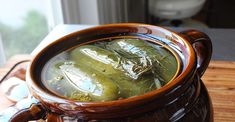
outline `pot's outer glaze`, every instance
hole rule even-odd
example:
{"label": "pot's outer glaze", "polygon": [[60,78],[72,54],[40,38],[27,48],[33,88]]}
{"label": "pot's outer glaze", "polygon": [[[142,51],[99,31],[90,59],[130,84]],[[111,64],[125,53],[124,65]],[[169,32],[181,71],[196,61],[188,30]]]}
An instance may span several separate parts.
{"label": "pot's outer glaze", "polygon": [[[95,27],[70,34],[50,44],[39,53],[35,57],[32,62],[27,73],[27,83],[32,95],[39,101],[38,109],[44,111],[43,113],[38,112],[39,115],[48,121],[60,121],[71,120],[78,121],[103,120],[120,122],[121,121],[134,121],[138,122],[143,121],[148,122],[163,121],[161,122],[170,121],[180,121],[191,122],[195,121],[206,122],[213,121],[213,113],[211,101],[204,85],[200,78],[203,74],[209,63],[212,51],[211,42],[207,36],[200,32],[193,30],[183,32],[180,34],[156,26],[141,24],[113,24]],[[130,36],[137,38],[140,37],[149,39],[153,42],[156,41],[166,47],[175,51],[181,60],[181,73],[169,83],[157,90],[147,93],[143,95],[126,99],[107,102],[76,102],[56,95],[52,93],[43,86],[41,82],[41,72],[44,65],[50,58],[67,49],[76,45],[86,44],[92,41],[104,38],[117,37],[125,37]],[[11,120],[12,122],[19,120],[20,113],[15,115]],[[29,113],[37,115],[33,109],[29,109]]]}

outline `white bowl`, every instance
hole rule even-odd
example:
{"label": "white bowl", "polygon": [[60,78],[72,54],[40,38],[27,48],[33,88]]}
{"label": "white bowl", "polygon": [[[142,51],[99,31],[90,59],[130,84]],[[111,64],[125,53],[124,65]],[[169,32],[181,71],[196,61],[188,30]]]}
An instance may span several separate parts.
{"label": "white bowl", "polygon": [[196,14],[200,11],[204,4],[206,0],[151,0],[149,1],[149,5],[150,9],[149,10],[151,14],[159,18],[166,19],[181,19],[188,18]]}

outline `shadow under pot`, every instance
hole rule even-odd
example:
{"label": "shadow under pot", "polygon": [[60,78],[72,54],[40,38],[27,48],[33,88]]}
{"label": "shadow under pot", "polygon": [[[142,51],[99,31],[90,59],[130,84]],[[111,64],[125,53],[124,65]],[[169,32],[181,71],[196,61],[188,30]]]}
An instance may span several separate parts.
{"label": "shadow under pot", "polygon": [[210,39],[206,34],[195,30],[190,30],[178,33],[156,26],[141,24],[114,24],[99,26],[72,33],[57,40],[50,44],[39,52],[32,61],[27,72],[27,84],[31,93],[32,97],[27,99],[29,108],[25,107],[9,118],[12,122],[44,119],[49,122],[78,121],[112,121],[116,122],[123,121],[144,121],[148,122],[163,121],[181,121],[185,122],[192,121],[210,122],[213,121],[213,111],[211,101],[205,86],[200,79],[207,67],[211,58],[212,46]]}

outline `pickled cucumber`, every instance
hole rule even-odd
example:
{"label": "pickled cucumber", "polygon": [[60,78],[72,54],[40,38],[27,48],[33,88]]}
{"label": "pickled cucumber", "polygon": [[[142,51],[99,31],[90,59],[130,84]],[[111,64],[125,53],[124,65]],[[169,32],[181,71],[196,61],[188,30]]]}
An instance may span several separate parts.
{"label": "pickled cucumber", "polygon": [[106,45],[107,49],[116,51],[124,55],[129,55],[129,57],[139,57],[138,59],[141,65],[148,65],[152,66],[151,69],[156,78],[162,82],[162,85],[166,84],[169,80],[171,80],[174,75],[175,75],[177,68],[177,62],[174,56],[168,51],[159,45],[154,45],[142,40],[136,39],[117,39],[110,42],[110,43]]}
{"label": "pickled cucumber", "polygon": [[[82,66],[83,65],[76,64],[70,65],[64,64],[59,66],[60,70],[63,74],[63,75],[69,84],[73,86],[79,91],[78,93],[82,94],[89,96],[92,100],[93,101],[106,101],[115,100],[119,98],[118,89],[117,85],[112,81],[104,75],[99,73],[95,71],[91,68]],[[70,96],[73,97],[74,99],[74,96]]]}
{"label": "pickled cucumber", "polygon": [[153,78],[151,75],[149,75],[144,77],[143,77],[137,80],[131,79],[127,77],[119,77],[121,76],[113,77],[109,77],[115,82],[116,82],[118,87],[120,91],[119,92],[121,97],[124,98],[128,98],[130,97],[142,95],[155,89],[161,88],[159,87],[157,88]]}
{"label": "pickled cucumber", "polygon": [[42,77],[46,76],[46,78],[42,78],[44,86],[55,93],[73,100],[86,102],[91,101],[109,101],[132,97],[145,94],[146,93],[159,88],[166,84],[175,74],[178,66],[176,58],[167,50],[159,45],[155,45],[143,40],[135,39],[118,39],[99,43],[94,43],[90,45],[85,45],[73,48],[52,58],[43,69]]}
{"label": "pickled cucumber", "polygon": [[144,74],[145,72],[149,71],[150,68],[148,64],[148,66],[144,66],[140,65],[139,64],[137,61],[128,59],[122,56],[117,53],[109,51],[110,50],[103,49],[99,47],[91,45],[86,45],[75,48],[71,52],[71,59],[80,64],[84,64],[88,66],[93,66],[91,67],[106,75],[117,75],[125,73],[128,76],[134,79],[138,79],[138,78],[140,74]]}
{"label": "pickled cucumber", "polygon": [[[92,67],[93,71],[97,70],[99,72],[105,76],[111,79],[112,79],[112,81],[116,83],[120,91],[119,92],[121,96],[121,97],[126,98],[143,94],[157,88],[154,82],[153,76],[148,75],[147,77],[143,77],[138,79],[132,78],[134,77],[129,77],[124,74],[127,74],[125,70],[118,68],[117,69],[117,65],[122,65],[122,67],[127,68],[129,68],[124,66],[130,65],[122,62],[117,61],[121,59],[120,55],[114,53],[98,47],[89,45],[84,45],[86,46],[81,46],[71,51],[71,59],[75,61],[81,65],[88,67]],[[138,63],[133,62],[136,64]]]}

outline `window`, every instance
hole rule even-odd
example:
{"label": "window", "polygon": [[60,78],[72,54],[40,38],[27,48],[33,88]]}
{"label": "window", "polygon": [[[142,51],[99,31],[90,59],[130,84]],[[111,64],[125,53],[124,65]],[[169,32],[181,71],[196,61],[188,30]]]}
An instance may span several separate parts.
{"label": "window", "polygon": [[[16,54],[21,54],[30,53],[47,34],[48,32],[48,22],[47,15],[48,5],[47,0],[0,0],[0,51],[0,56],[1,56],[5,55],[6,59],[7,59]],[[1,60],[5,60],[4,59],[0,59],[0,62],[2,62]]]}

